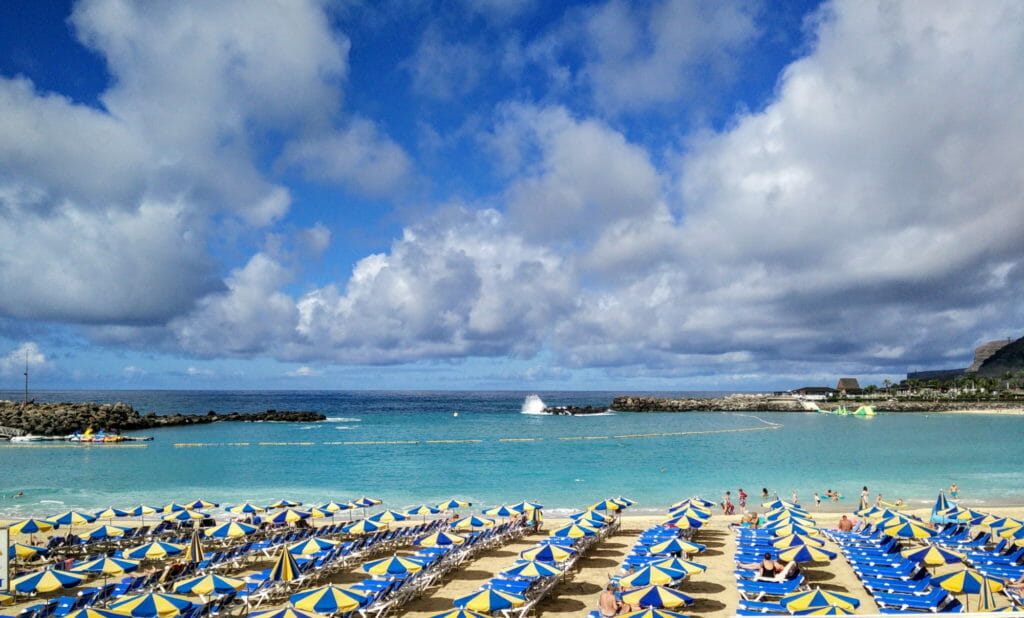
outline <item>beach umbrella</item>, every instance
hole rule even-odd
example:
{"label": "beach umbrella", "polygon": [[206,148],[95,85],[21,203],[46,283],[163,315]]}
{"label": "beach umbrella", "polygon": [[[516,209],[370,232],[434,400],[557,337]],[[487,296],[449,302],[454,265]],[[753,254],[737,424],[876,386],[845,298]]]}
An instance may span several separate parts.
{"label": "beach umbrella", "polygon": [[315,537],[302,541],[289,546],[288,550],[293,554],[302,555],[307,555],[330,549],[340,544],[340,541],[333,540],[320,537]]}
{"label": "beach umbrella", "polygon": [[779,604],[791,611],[805,610],[812,607],[835,606],[850,610],[856,609],[861,603],[857,598],[852,596],[816,589],[808,591],[791,593],[782,597]]}
{"label": "beach umbrella", "polygon": [[95,518],[100,519],[109,519],[132,516],[132,512],[120,509],[112,507],[108,507],[108,508],[95,513]]}
{"label": "beach umbrella", "polygon": [[648,608],[637,611],[619,615],[618,618],[690,618],[690,617],[680,613],[658,608]]}
{"label": "beach umbrella", "polygon": [[319,518],[334,517],[334,512],[330,511],[317,507],[312,507],[308,509],[308,511],[313,519]]}
{"label": "beach umbrella", "polygon": [[568,516],[571,520],[578,521],[582,519],[587,519],[595,521],[606,522],[611,521],[612,517],[599,511],[588,510]]}
{"label": "beach umbrella", "polygon": [[712,515],[711,509],[691,504],[679,509],[670,509],[669,516],[678,516],[683,514],[702,519],[709,519]]}
{"label": "beach umbrella", "polygon": [[550,532],[552,536],[556,536],[572,538],[579,538],[589,536],[595,536],[598,532],[593,528],[577,524],[572,524]]}
{"label": "beach umbrella", "polygon": [[768,527],[766,525],[765,529],[771,532],[774,536],[779,537],[788,536],[793,534],[797,534],[805,536],[820,536],[820,531],[816,528],[794,524],[785,524],[780,526]]}
{"label": "beach umbrella", "polygon": [[853,513],[859,517],[871,517],[879,513],[882,513],[888,510],[880,507],[875,506],[871,506],[856,510]]}
{"label": "beach umbrella", "polygon": [[78,524],[82,524],[91,523],[96,521],[96,517],[88,513],[76,511],[69,511],[47,518],[47,520],[59,524],[72,526]]}
{"label": "beach umbrella", "polygon": [[405,515],[409,516],[437,514],[441,512],[441,509],[427,505],[419,505],[414,507],[410,508],[405,511]]}
{"label": "beach umbrella", "polygon": [[649,554],[699,554],[706,550],[706,546],[678,538],[673,538],[653,545],[648,548]]}
{"label": "beach umbrella", "polygon": [[366,508],[382,504],[382,500],[363,496],[352,501],[351,503],[354,507],[359,508]]}
{"label": "beach umbrella", "polygon": [[291,508],[295,507],[302,506],[302,502],[285,499],[281,499],[267,506],[267,509],[286,508]]}
{"label": "beach umbrella", "polygon": [[190,509],[208,509],[220,507],[219,503],[209,501],[202,499],[198,499],[190,503],[184,504]]}
{"label": "beach umbrella", "polygon": [[154,541],[124,551],[123,556],[130,559],[136,560],[160,558],[170,555],[176,555],[182,552],[185,548],[184,546],[160,541]]}
{"label": "beach umbrella", "polygon": [[453,498],[446,501],[442,502],[437,505],[437,508],[444,510],[453,510],[461,508],[472,506],[471,502]]}
{"label": "beach umbrella", "polygon": [[788,509],[803,510],[800,505],[786,500],[776,499],[775,501],[761,504],[765,508],[769,508],[773,509],[782,508]]}
{"label": "beach umbrella", "polygon": [[194,603],[185,597],[177,595],[158,593],[149,593],[131,596],[114,602],[110,605],[110,609],[116,612],[133,616],[139,618],[165,618],[176,616],[193,607]]}
{"label": "beach umbrella", "polygon": [[619,496],[613,499],[627,507],[635,505],[636,501],[623,496]]}
{"label": "beach umbrella", "polygon": [[361,520],[343,527],[342,531],[347,533],[356,534],[366,534],[375,532],[387,526],[381,525],[371,521],[365,520]]}
{"label": "beach umbrella", "polygon": [[86,579],[86,574],[54,569],[36,571],[10,580],[11,587],[17,592],[28,593],[49,592],[77,585]]}
{"label": "beach umbrella", "polygon": [[622,505],[612,500],[604,500],[590,506],[587,510],[608,511],[618,511],[622,509]]}
{"label": "beach umbrella", "polygon": [[348,510],[353,508],[350,504],[346,503],[341,503],[334,501],[332,501],[318,507],[324,510],[334,513],[344,510]]}
{"label": "beach umbrella", "polygon": [[234,514],[252,514],[264,512],[267,509],[247,502],[246,502],[225,508],[225,511]]}
{"label": "beach umbrella", "polygon": [[536,560],[546,562],[561,562],[576,554],[576,550],[566,547],[561,547],[557,545],[548,544],[544,544],[520,552],[520,557],[526,560]]}
{"label": "beach umbrella", "polygon": [[432,547],[441,546],[460,545],[466,542],[466,538],[458,535],[450,534],[440,531],[418,539],[415,544],[422,547]]}
{"label": "beach umbrella", "polygon": [[77,573],[101,574],[106,575],[117,575],[132,571],[139,567],[139,561],[120,558],[101,557],[90,561],[79,564],[71,568],[70,570]]}
{"label": "beach umbrella", "polygon": [[539,561],[531,560],[519,564],[500,573],[506,577],[524,577],[531,578],[555,576],[561,574],[561,570],[554,567],[547,563]]}
{"label": "beach umbrella", "polygon": [[176,583],[173,587],[174,592],[182,594],[207,595],[215,594],[220,595],[240,590],[246,585],[246,581],[242,579],[211,574],[207,574]]}
{"label": "beach umbrella", "polygon": [[974,570],[963,569],[954,572],[932,577],[932,585],[937,585],[948,591],[956,593],[967,593],[976,594],[982,592],[983,582],[988,581],[991,592],[999,592],[1004,586],[1000,580],[983,575]]}
{"label": "beach umbrella", "polygon": [[362,570],[368,573],[382,575],[398,575],[406,573],[414,573],[422,570],[424,565],[420,563],[398,555],[397,554],[390,557],[365,563],[362,566]]}
{"label": "beach umbrella", "polygon": [[44,547],[40,547],[22,543],[12,543],[8,549],[8,559],[16,559],[24,561],[29,560],[41,554],[45,554],[48,550]]}
{"label": "beach umbrella", "polygon": [[227,522],[205,531],[205,536],[213,538],[235,538],[248,535],[254,533],[257,529],[257,527],[238,522]]}
{"label": "beach umbrella", "polygon": [[13,604],[14,600],[14,595],[8,594],[9,593],[0,592],[0,606],[8,605]]}
{"label": "beach umbrella", "polygon": [[396,521],[402,521],[408,519],[408,517],[396,511],[390,510],[384,510],[367,518],[371,521],[378,523],[388,523]]}
{"label": "beach umbrella", "polygon": [[301,574],[298,566],[292,554],[284,548],[271,570],[268,577],[269,581],[291,581],[297,579]]}
{"label": "beach umbrella", "polygon": [[64,616],[63,618],[125,618],[125,614],[101,608],[88,607],[86,608],[78,609]]}
{"label": "beach umbrella", "polygon": [[286,608],[266,610],[249,614],[247,618],[326,618],[325,615],[298,609],[293,607],[284,607]]}
{"label": "beach umbrella", "polygon": [[837,554],[809,545],[800,545],[780,551],[778,555],[779,559],[788,562],[824,562],[829,561],[835,558]]}
{"label": "beach umbrella", "polygon": [[[993,593],[1003,588],[1003,585],[999,582],[995,582],[988,578],[983,578],[979,595],[979,605],[976,611],[983,612],[989,612],[998,611],[997,604]],[[993,582],[999,585],[993,587]],[[1013,609],[1012,603],[1009,607]]]}
{"label": "beach umbrella", "polygon": [[162,518],[165,521],[187,521],[200,520],[209,517],[209,515],[201,512],[185,509],[187,510],[179,510],[170,512]]}
{"label": "beach umbrella", "polygon": [[598,520],[584,519],[579,519],[575,521],[575,525],[591,528],[598,529],[605,526],[610,525],[606,522]]}
{"label": "beach umbrella", "polygon": [[147,505],[141,504],[129,509],[129,513],[133,516],[139,517],[140,523],[144,523],[144,516],[160,512],[159,507],[154,507]]}
{"label": "beach umbrella", "polygon": [[89,531],[76,535],[85,540],[100,540],[115,537],[123,536],[128,529],[124,527],[108,525],[103,525]]}
{"label": "beach umbrella", "polygon": [[832,605],[827,606],[821,606],[811,607],[802,610],[794,611],[794,615],[851,615],[855,613],[851,610],[840,606]]}
{"label": "beach umbrella", "polygon": [[161,511],[163,513],[171,513],[181,511],[186,511],[190,510],[187,506],[177,503],[172,503],[162,506]]}
{"label": "beach umbrella", "polygon": [[935,504],[932,508],[932,524],[941,524],[946,522],[942,514],[949,510],[949,500],[946,499],[946,494],[940,490],[939,495],[935,500]]}
{"label": "beach umbrella", "polygon": [[291,508],[287,508],[269,518],[270,522],[278,524],[291,523],[311,517],[311,513],[304,511]]}
{"label": "beach umbrella", "polygon": [[884,528],[884,533],[891,536],[898,536],[904,538],[929,538],[935,535],[935,531],[932,530],[919,523],[911,521],[900,523]]}
{"label": "beach umbrella", "polygon": [[687,516],[688,515],[681,515],[677,517],[672,517],[661,522],[660,525],[668,527],[675,527],[680,529],[699,528],[703,526],[706,520],[700,518]]}
{"label": "beach umbrella", "polygon": [[993,533],[1002,538],[1020,538],[1024,537],[1024,525],[1018,523],[1014,523],[994,530]]}
{"label": "beach umbrella", "polygon": [[189,545],[186,552],[186,556],[189,563],[198,563],[204,560],[205,556],[204,550],[198,529],[194,529],[192,533]]}
{"label": "beach umbrella", "polygon": [[825,541],[820,539],[809,536],[796,534],[792,534],[787,536],[779,537],[773,541],[773,547],[780,548],[785,548],[803,545],[810,545],[818,547],[825,547]]}
{"label": "beach umbrella", "polygon": [[648,565],[624,577],[619,580],[619,585],[625,587],[631,587],[646,586],[654,584],[669,584],[686,577],[687,573],[682,570],[669,569],[661,566],[652,566]]}
{"label": "beach umbrella", "polygon": [[694,599],[676,590],[658,585],[653,585],[622,593],[622,601],[631,605],[637,605],[643,608],[657,607],[672,608],[693,605]]}
{"label": "beach umbrella", "polygon": [[537,503],[526,501],[522,501],[518,503],[510,506],[510,508],[518,512],[522,513],[531,512],[537,510],[543,509],[543,505]]}
{"label": "beach umbrella", "polygon": [[481,528],[494,526],[496,522],[492,519],[481,518],[475,515],[471,515],[457,520],[451,523],[449,527],[459,530]]}
{"label": "beach umbrella", "polygon": [[648,563],[648,566],[656,566],[667,569],[684,571],[689,575],[697,574],[706,571],[707,567],[701,564],[680,558],[666,558]]}
{"label": "beach umbrella", "polygon": [[47,532],[55,528],[60,527],[58,523],[49,520],[29,518],[30,519],[21,520],[11,525],[8,529],[11,534],[28,534],[30,535],[42,532]]}
{"label": "beach umbrella", "polygon": [[291,595],[289,601],[292,606],[299,609],[327,614],[332,614],[352,611],[364,604],[367,600],[363,594],[345,587],[334,585],[329,585]]}
{"label": "beach umbrella", "polygon": [[428,618],[490,618],[488,615],[464,609],[465,608],[457,608],[449,611],[432,615]]}
{"label": "beach umbrella", "polygon": [[518,514],[518,512],[505,505],[491,507],[482,511],[484,515],[507,518]]}
{"label": "beach umbrella", "polygon": [[480,612],[493,613],[500,610],[523,606],[527,602],[524,596],[492,589],[484,589],[454,600],[452,604],[456,607]]}
{"label": "beach umbrella", "polygon": [[922,548],[911,548],[900,552],[903,557],[914,562],[921,563],[928,566],[935,566],[962,562],[965,556],[959,553],[941,548],[932,544]]}

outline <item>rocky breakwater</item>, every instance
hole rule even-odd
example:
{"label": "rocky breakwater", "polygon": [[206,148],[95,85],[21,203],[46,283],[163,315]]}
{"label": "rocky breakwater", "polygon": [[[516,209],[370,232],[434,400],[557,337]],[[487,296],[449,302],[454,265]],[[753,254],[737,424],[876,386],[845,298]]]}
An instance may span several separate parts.
{"label": "rocky breakwater", "polygon": [[800,402],[792,397],[755,394],[735,394],[724,397],[710,398],[663,398],[632,396],[622,396],[614,398],[610,409],[618,411],[651,412],[729,411],[806,411]]}
{"label": "rocky breakwater", "polygon": [[143,415],[130,406],[120,402],[113,404],[77,403],[28,403],[0,401],[0,426],[20,429],[30,434],[47,436],[64,435],[88,430],[122,431],[218,422],[250,422],[269,421],[292,422],[317,422],[327,419],[323,414],[306,411],[285,411],[269,410],[257,413],[237,413],[219,414],[213,411],[203,414],[185,414],[159,415],[152,413]]}
{"label": "rocky breakwater", "polygon": [[544,414],[569,416],[586,415],[604,414],[608,412],[608,408],[604,407],[587,406],[583,407],[573,406],[556,406],[554,407],[546,407],[542,410]]}

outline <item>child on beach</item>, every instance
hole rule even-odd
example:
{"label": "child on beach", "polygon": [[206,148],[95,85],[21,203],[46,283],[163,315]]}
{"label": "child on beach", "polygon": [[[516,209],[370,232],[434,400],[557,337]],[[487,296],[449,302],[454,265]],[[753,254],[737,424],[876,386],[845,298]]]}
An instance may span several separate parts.
{"label": "child on beach", "polygon": [[820,511],[821,499],[820,495],[816,492],[813,496],[816,505],[816,509]]}

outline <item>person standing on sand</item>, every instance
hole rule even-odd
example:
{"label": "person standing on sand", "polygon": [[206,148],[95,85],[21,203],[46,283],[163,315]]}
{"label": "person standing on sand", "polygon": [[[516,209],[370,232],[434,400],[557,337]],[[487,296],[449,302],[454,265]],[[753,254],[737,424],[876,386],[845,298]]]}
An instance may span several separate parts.
{"label": "person standing on sand", "polygon": [[815,492],[813,496],[816,506],[816,510],[820,511],[821,499],[819,493]]}
{"label": "person standing on sand", "polygon": [[950,499],[954,500],[958,499],[959,490],[958,486],[955,482],[950,485],[949,489]]}
{"label": "person standing on sand", "polygon": [[869,505],[870,493],[867,486],[863,486],[860,496],[860,509],[867,508]]}
{"label": "person standing on sand", "polygon": [[739,504],[742,514],[747,512],[746,508],[746,504],[748,495],[741,487],[738,491],[739,500]]}

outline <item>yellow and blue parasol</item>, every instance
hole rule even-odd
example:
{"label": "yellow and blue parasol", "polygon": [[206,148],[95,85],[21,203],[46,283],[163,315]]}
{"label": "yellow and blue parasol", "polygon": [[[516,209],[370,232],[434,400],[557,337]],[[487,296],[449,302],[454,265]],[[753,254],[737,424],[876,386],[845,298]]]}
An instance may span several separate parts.
{"label": "yellow and blue parasol", "polygon": [[162,558],[171,555],[176,555],[184,551],[185,547],[181,545],[159,541],[154,541],[123,551],[124,557],[135,560]]}
{"label": "yellow and blue parasol", "polygon": [[489,613],[516,607],[520,607],[527,602],[524,596],[492,589],[485,589],[457,599],[453,601],[453,605],[458,608],[464,608],[470,610]]}
{"label": "yellow and blue parasol", "polygon": [[643,608],[672,608],[692,605],[694,600],[681,592],[658,585],[653,585],[622,593],[622,601]]}
{"label": "yellow and blue parasol", "polygon": [[546,562],[561,562],[576,554],[576,550],[569,548],[551,544],[544,544],[525,550],[520,553],[520,557],[526,560],[536,560]]}
{"label": "yellow and blue parasol", "polygon": [[706,546],[679,538],[673,538],[653,545],[648,548],[649,554],[678,554],[682,553],[689,554],[699,554],[706,550]]}
{"label": "yellow and blue parasol", "polygon": [[367,601],[364,595],[345,587],[334,585],[328,585],[295,594],[290,597],[289,601],[292,606],[299,609],[326,614],[349,612],[357,609]]}
{"label": "yellow and blue parasol", "polygon": [[195,604],[184,596],[159,593],[148,593],[129,597],[113,602],[110,606],[110,610],[138,618],[167,618],[178,615],[192,607]]}
{"label": "yellow and blue parasol", "polygon": [[205,536],[213,538],[235,538],[248,535],[254,533],[257,529],[257,527],[238,522],[227,522],[205,531]]}
{"label": "yellow and blue parasol", "polygon": [[285,548],[281,553],[271,570],[268,576],[269,581],[291,581],[297,579],[301,574],[297,563],[293,555]]}
{"label": "yellow and blue parasol", "polygon": [[362,570],[368,573],[380,575],[398,575],[408,573],[413,573],[421,571],[424,565],[422,563],[397,555],[374,561],[368,562],[362,565]]}
{"label": "yellow and blue parasol", "polygon": [[174,592],[182,594],[207,595],[221,595],[240,590],[246,585],[246,580],[214,574],[207,574],[185,580],[175,584],[173,588]]}
{"label": "yellow and blue parasol", "polygon": [[630,587],[647,586],[655,584],[665,585],[674,583],[685,578],[687,574],[686,571],[666,568],[661,566],[654,566],[648,565],[624,577],[619,580],[619,585],[625,587]]}
{"label": "yellow and blue parasol", "polygon": [[84,574],[54,569],[48,569],[30,573],[11,580],[10,584],[15,591],[25,593],[51,592],[59,589],[72,587],[84,581],[88,577]]}
{"label": "yellow and blue parasol", "polygon": [[501,574],[506,577],[534,578],[555,576],[561,574],[562,571],[548,563],[539,561],[525,561],[509,569],[502,571]]}
{"label": "yellow and blue parasol", "polygon": [[301,541],[289,546],[289,551],[294,554],[301,555],[307,555],[316,553],[322,551],[331,549],[340,544],[340,541],[318,537],[314,537],[303,541]]}
{"label": "yellow and blue parasol", "polygon": [[466,538],[455,534],[450,534],[440,531],[416,540],[415,544],[422,547],[432,547],[443,546],[460,545],[466,543]]}
{"label": "yellow and blue parasol", "polygon": [[792,593],[783,597],[779,602],[782,606],[791,611],[805,610],[813,607],[836,606],[851,610],[855,609],[861,604],[858,598],[852,596],[817,589],[808,591]]}

